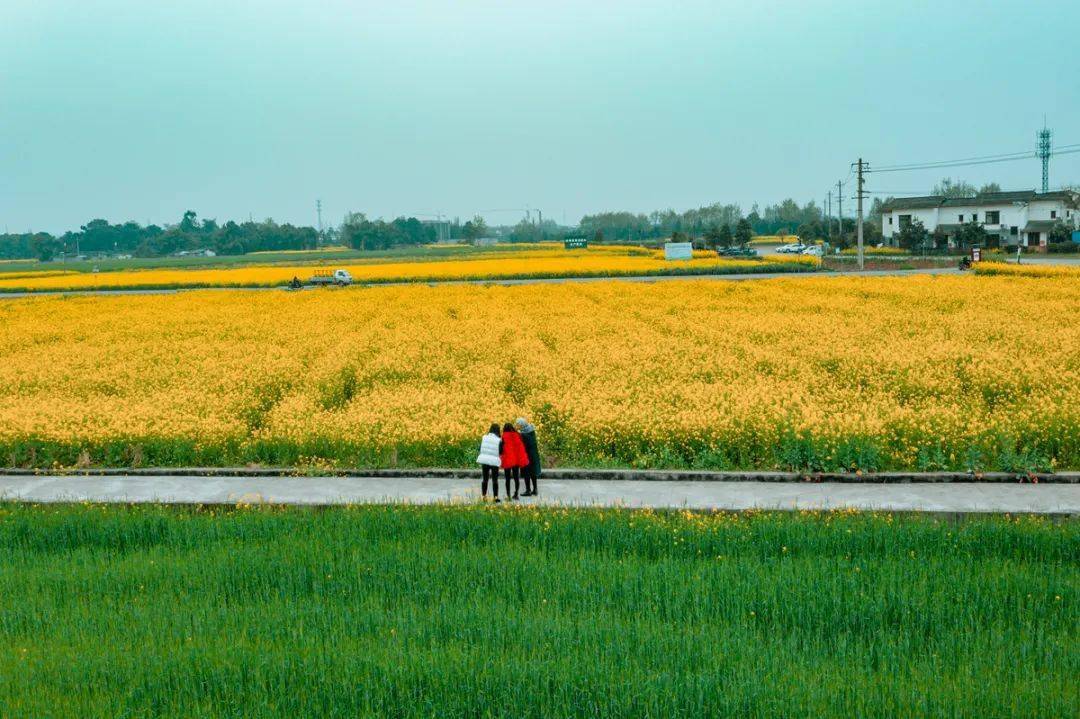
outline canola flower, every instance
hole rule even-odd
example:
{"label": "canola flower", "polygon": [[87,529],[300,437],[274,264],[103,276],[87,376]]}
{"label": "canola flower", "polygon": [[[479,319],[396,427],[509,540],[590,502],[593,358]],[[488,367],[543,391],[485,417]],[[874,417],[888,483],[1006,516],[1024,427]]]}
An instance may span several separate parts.
{"label": "canola flower", "polygon": [[1080,281],[1080,267],[1063,265],[1010,264],[999,261],[985,261],[976,264],[974,268],[976,274],[988,276],[1001,276],[1039,278],[1071,278]]}
{"label": "canola flower", "polygon": [[0,302],[0,461],[17,465],[131,464],[320,463],[342,466],[471,466],[479,434],[491,423],[525,414],[538,423],[547,460],[564,465],[728,468],[1009,470],[1080,467],[1080,284],[1071,279],[987,277],[967,275],[892,278],[798,277],[750,283],[683,282],[648,285],[615,281],[585,285],[378,287],[319,293],[194,292],[176,296],[40,297]]}
{"label": "canola flower", "polygon": [[779,244],[798,243],[800,239],[798,235],[755,235],[751,241],[751,244]]}
{"label": "canola flower", "polygon": [[[568,251],[549,243],[530,250],[512,250],[496,246],[492,251],[465,256],[460,259],[425,258],[405,261],[382,258],[360,263],[341,262],[323,263],[323,267],[346,268],[359,283],[413,282],[417,281],[659,275],[814,270],[820,265],[816,258],[769,256],[760,259],[736,260],[719,258],[713,253],[699,254],[687,261],[665,261],[661,253],[635,246],[608,246]],[[282,263],[206,269],[159,269],[67,274],[60,276],[17,277],[0,274],[0,291],[32,291],[172,287],[251,287],[286,285],[294,276],[304,279],[310,277],[317,265]]]}
{"label": "canola flower", "polygon": [[[882,247],[864,247],[864,256],[906,256],[910,254],[908,251],[901,248],[884,246]],[[841,251],[840,254],[846,256],[854,256],[858,254],[858,248],[848,248]]]}
{"label": "canola flower", "polygon": [[24,270],[20,269],[21,270],[4,272],[0,276],[5,280],[26,279],[52,277],[69,276],[79,274],[75,271],[71,270]]}

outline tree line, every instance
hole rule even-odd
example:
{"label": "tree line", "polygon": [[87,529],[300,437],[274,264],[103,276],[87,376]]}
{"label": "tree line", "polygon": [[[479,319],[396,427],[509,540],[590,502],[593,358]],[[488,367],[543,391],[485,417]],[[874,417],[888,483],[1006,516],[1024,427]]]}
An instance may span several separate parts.
{"label": "tree line", "polygon": [[[736,236],[742,226],[753,235],[797,235],[805,241],[827,240],[843,248],[855,242],[856,223],[853,218],[826,217],[822,209],[813,201],[801,205],[789,197],[779,203],[762,208],[755,203],[745,216],[739,205],[718,203],[681,212],[669,209],[650,213],[606,212],[583,216],[579,231],[591,238],[612,242],[639,242],[658,241],[669,237],[695,241],[711,246],[729,246],[741,244]],[[864,239],[868,242],[879,242],[881,237],[880,224],[865,222]]]}
{"label": "tree line", "polygon": [[69,231],[58,237],[44,232],[0,235],[0,259],[33,258],[48,261],[62,254],[70,256],[127,254],[145,257],[168,255],[183,251],[212,250],[215,254],[232,255],[261,251],[314,249],[318,243],[318,232],[312,228],[277,223],[270,219],[260,222],[227,222],[220,225],[213,219],[199,220],[195,212],[188,210],[177,224],[164,227],[153,224],[143,226],[133,221],[113,225],[104,219],[93,219],[77,231]]}
{"label": "tree line", "polygon": [[[340,226],[326,230],[321,238],[313,227],[277,223],[272,220],[219,223],[212,219],[199,219],[195,211],[187,211],[176,225],[142,225],[133,221],[115,224],[96,218],[77,230],[56,236],[43,232],[0,235],[0,259],[35,258],[47,260],[63,254],[130,254],[136,256],[159,256],[204,249],[226,256],[261,251],[313,249],[320,244],[341,244],[360,250],[383,250],[401,246],[428,244],[442,240],[470,242],[496,233],[503,241],[528,242],[559,240],[571,234],[609,242],[641,243],[673,238],[719,247],[739,245],[744,223],[752,235],[797,235],[805,241],[827,240],[842,249],[855,243],[856,225],[855,218],[828,216],[813,200],[802,205],[790,198],[761,208],[756,202],[746,214],[737,203],[717,203],[680,212],[671,209],[642,213],[615,211],[586,214],[575,228],[562,227],[550,220],[540,223],[521,220],[517,225],[491,229],[480,215],[462,222],[459,218],[436,222],[422,221],[415,217],[399,217],[392,220],[370,219],[363,213],[348,213]],[[996,182],[979,187],[946,178],[930,192],[951,197],[972,196],[978,192],[1001,191]],[[864,240],[871,245],[881,241],[881,206],[891,198],[873,198],[864,225]]]}

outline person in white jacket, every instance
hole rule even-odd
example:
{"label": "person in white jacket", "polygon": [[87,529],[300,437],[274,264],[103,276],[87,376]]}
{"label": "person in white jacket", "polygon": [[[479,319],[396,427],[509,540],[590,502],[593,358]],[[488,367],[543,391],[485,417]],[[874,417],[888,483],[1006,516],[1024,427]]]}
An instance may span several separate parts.
{"label": "person in white jacket", "polygon": [[491,479],[494,501],[499,503],[498,490],[498,484],[501,461],[501,435],[498,423],[493,423],[490,427],[488,433],[483,436],[481,440],[480,451],[476,461],[481,465],[482,473],[482,498],[486,498],[489,478]]}

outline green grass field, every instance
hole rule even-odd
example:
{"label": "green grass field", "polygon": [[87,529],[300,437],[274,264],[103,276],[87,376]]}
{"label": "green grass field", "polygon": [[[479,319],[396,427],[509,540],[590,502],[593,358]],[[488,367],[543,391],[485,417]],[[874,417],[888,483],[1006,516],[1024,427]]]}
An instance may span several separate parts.
{"label": "green grass field", "polygon": [[1043,717],[1076,715],[1080,666],[1080,523],[1022,518],[938,519],[928,517],[846,514],[701,514],[467,506],[300,509],[0,505],[0,716],[224,716],[533,717],[870,716]]}

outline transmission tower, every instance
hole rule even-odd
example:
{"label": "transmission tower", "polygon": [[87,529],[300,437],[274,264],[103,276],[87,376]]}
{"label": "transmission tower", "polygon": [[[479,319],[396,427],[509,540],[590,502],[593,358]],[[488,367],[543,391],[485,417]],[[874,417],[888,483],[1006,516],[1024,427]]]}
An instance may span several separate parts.
{"label": "transmission tower", "polygon": [[1046,128],[1044,123],[1044,128],[1038,132],[1038,149],[1037,156],[1041,159],[1042,165],[1042,192],[1048,192],[1049,186],[1049,162],[1051,155],[1051,140],[1052,134],[1050,130]]}

